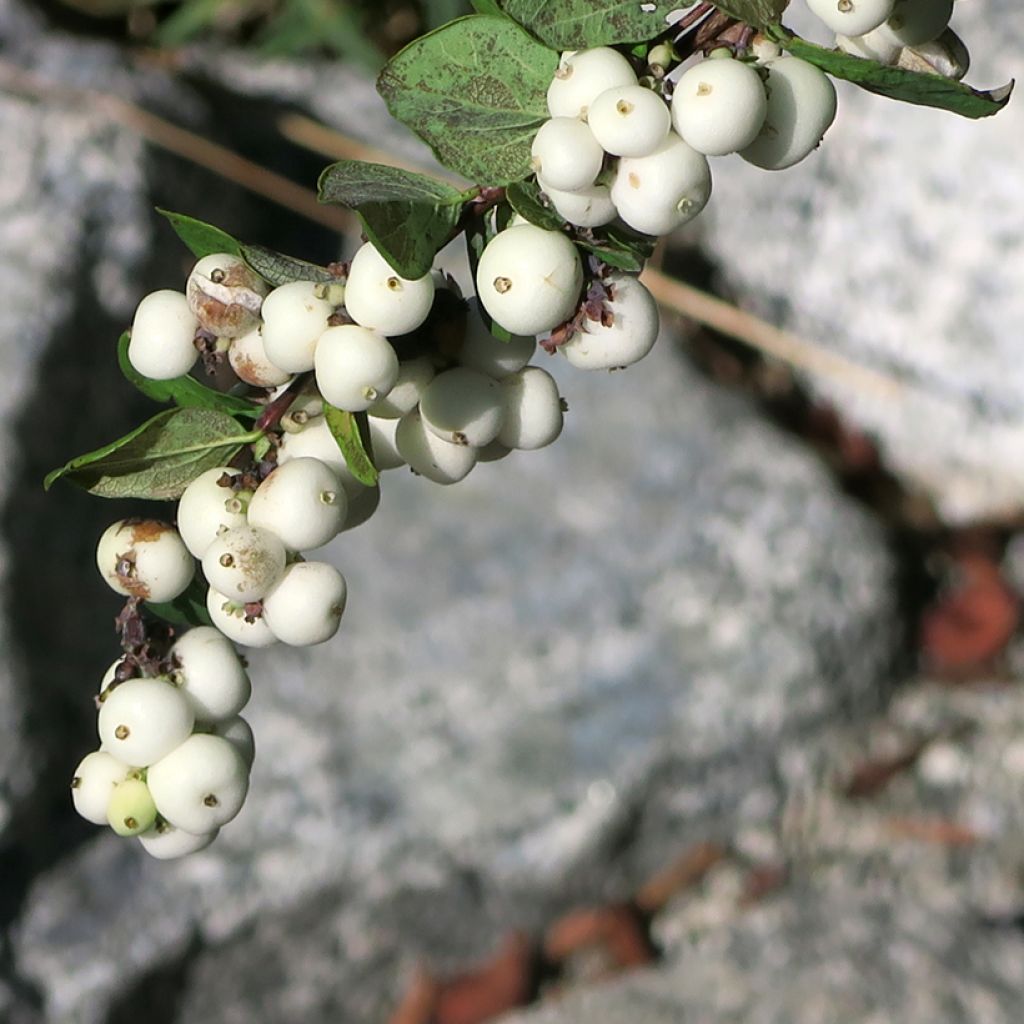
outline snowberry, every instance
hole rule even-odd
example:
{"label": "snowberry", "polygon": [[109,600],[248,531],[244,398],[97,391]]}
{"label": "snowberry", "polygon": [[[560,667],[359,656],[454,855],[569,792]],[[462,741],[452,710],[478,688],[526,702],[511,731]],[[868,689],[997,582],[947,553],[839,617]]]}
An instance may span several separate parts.
{"label": "snowberry", "polygon": [[611,190],[611,198],[624,222],[637,231],[651,235],[666,234],[697,216],[705,206],[711,194],[711,177],[707,159],[672,132],[660,148],[647,157],[620,159]]}
{"label": "snowberry", "polygon": [[396,436],[399,419],[384,419],[369,415],[367,421],[371,448],[374,466],[380,471],[398,468],[406,463],[397,449]]}
{"label": "snowberry", "polygon": [[328,327],[328,320],[335,310],[332,304],[322,296],[323,286],[307,281],[293,281],[277,287],[265,298],[262,309],[262,337],[265,354],[272,363],[283,371],[294,373],[307,372],[313,368],[315,347],[319,338]]}
{"label": "snowberry", "polygon": [[396,444],[401,455],[413,470],[428,479],[441,484],[452,484],[464,479],[476,464],[476,450],[471,447],[458,445],[443,440],[425,426],[418,407],[400,420],[396,433]]}
{"label": "snowberry", "polygon": [[248,517],[250,525],[265,529],[276,535],[290,551],[300,551],[319,547],[331,540],[342,530],[347,510],[347,497],[339,479],[332,469],[319,459],[299,458],[278,466],[258,487],[249,504]]}
{"label": "snowberry", "polygon": [[457,367],[437,375],[425,390],[420,405],[420,411],[424,425],[439,437],[454,444],[481,447],[496,438],[504,415],[500,385],[494,378],[465,367]]}
{"label": "snowberry", "polygon": [[767,110],[766,92],[758,71],[750,65],[734,59],[705,59],[682,75],[673,93],[672,104],[672,121],[678,135],[693,148],[706,155],[723,155],[735,152],[749,145],[756,137],[764,122]]}
{"label": "snowberry", "polygon": [[[654,92],[638,85],[628,85],[607,89],[595,98],[589,108],[588,123],[595,138],[604,150],[613,155],[638,157],[649,155],[663,143],[671,126],[671,115],[665,101]],[[558,184],[545,170],[544,178],[557,188]]]}
{"label": "snowberry", "polygon": [[898,60],[903,47],[886,33],[884,27],[860,36],[852,37],[837,35],[836,40],[837,47],[844,52],[863,59],[872,60],[887,65],[894,65]]}
{"label": "snowberry", "polygon": [[104,579],[113,590],[122,595],[159,603],[172,600],[187,588],[194,575],[194,562],[180,536],[172,525],[154,520],[127,519],[114,522],[102,535],[97,547],[97,566]]}
{"label": "snowberry", "polygon": [[373,403],[368,410],[371,416],[380,418],[399,419],[418,404],[423,389],[435,375],[434,363],[426,355],[417,358],[400,362],[398,377],[386,396]]}
{"label": "snowberry", "polygon": [[197,723],[212,722],[233,718],[247,703],[251,695],[251,681],[231,643],[216,629],[206,625],[189,629],[172,646],[170,654],[177,664],[171,677],[191,704]]}
{"label": "snowberry", "polygon": [[127,778],[132,770],[129,765],[105,751],[97,750],[86,755],[76,768],[71,782],[72,800],[77,813],[94,824],[102,825],[108,822],[107,812],[115,786]]}
{"label": "snowberry", "polygon": [[241,645],[257,648],[271,646],[276,642],[276,638],[260,615],[247,614],[243,605],[210,587],[207,594],[206,606],[214,626],[230,640]]}
{"label": "snowberry", "polygon": [[215,467],[199,475],[187,486],[180,499],[177,511],[177,525],[183,542],[194,557],[201,558],[221,529],[242,526],[247,522],[246,511],[248,492],[240,496],[233,488],[221,482],[239,475],[240,471],[230,467]]}
{"label": "snowberry", "polygon": [[905,47],[913,47],[936,39],[947,27],[951,18],[953,9],[953,0],[896,0],[892,15],[882,28],[882,32],[891,36],[894,41]]}
{"label": "snowberry", "polygon": [[210,845],[220,832],[216,829],[207,833],[195,834],[176,828],[163,820],[159,820],[147,831],[138,835],[139,841],[148,854],[160,860],[175,859],[200,851]]}
{"label": "snowberry", "polygon": [[808,8],[834,32],[851,36],[860,36],[875,29],[886,21],[893,12],[894,0],[807,0]]}
{"label": "snowberry", "polygon": [[373,330],[357,325],[343,325],[328,328],[321,336],[316,347],[314,364],[317,386],[326,401],[338,408],[351,412],[363,411],[388,394],[398,378],[399,362],[394,349],[385,337]]}
{"label": "snowberry", "polygon": [[266,388],[273,388],[285,383],[291,378],[291,374],[275,365],[267,356],[261,328],[258,326],[247,333],[233,340],[228,351],[228,360],[233,370],[240,380],[255,387]]}
{"label": "snowberry", "polygon": [[659,317],[656,303],[650,292],[633,276],[626,274],[612,274],[605,280],[611,296],[606,309],[611,315],[611,323],[606,326],[600,321],[587,320],[582,330],[558,348],[573,366],[584,369],[610,369],[631,365],[647,355],[655,343],[659,329]]}
{"label": "snowberry", "polygon": [[276,535],[265,529],[248,525],[222,530],[205,552],[202,561],[203,574],[212,587],[236,601],[243,603],[259,601],[280,577],[286,562],[286,552],[284,544]]}
{"label": "snowberry", "polygon": [[618,213],[612,201],[609,186],[602,184],[597,184],[572,192],[555,189],[549,186],[546,181],[540,180],[539,184],[549,199],[556,212],[569,223],[578,227],[598,227],[610,223],[617,217]]}
{"label": "snowberry", "polygon": [[163,757],[189,736],[194,725],[194,711],[188,699],[168,680],[160,678],[137,678],[125,681],[109,692],[98,712],[98,730],[103,748],[125,763],[137,767],[147,766]]}
{"label": "snowberry", "polygon": [[564,53],[547,92],[547,106],[552,117],[585,118],[590,105],[598,95],[608,89],[637,83],[636,75],[627,59],[610,47],[598,47],[587,50]]}
{"label": "snowberry", "polygon": [[191,310],[184,294],[170,290],[159,290],[144,297],[135,312],[127,354],[132,367],[145,377],[155,380],[175,379],[188,373],[199,356],[194,341],[199,324]]}
{"label": "snowberry", "polygon": [[770,170],[784,169],[802,160],[816,148],[835,117],[837,104],[835,88],[827,75],[812,64],[792,56],[784,56],[768,63],[768,112],[760,133],[752,144],[739,153],[743,158],[756,166]]}
{"label": "snowberry", "polygon": [[123,836],[133,836],[149,830],[155,822],[157,814],[156,806],[146,782],[134,777],[129,777],[115,786],[108,805],[107,821],[116,834]]}
{"label": "snowberry", "polygon": [[264,615],[271,630],[280,641],[293,646],[309,646],[325,642],[336,634],[346,604],[347,590],[344,578],[333,566],[321,562],[305,561],[292,564],[264,600]]}
{"label": "snowberry", "polygon": [[262,279],[239,257],[224,253],[215,253],[202,258],[194,265],[187,282],[186,293],[189,306],[203,328],[218,337],[233,338],[242,336],[258,325],[261,303],[268,289]]}
{"label": "snowberry", "polygon": [[465,333],[456,358],[461,365],[499,379],[520,369],[530,361],[536,349],[536,339],[531,336],[513,335],[507,342],[495,337],[474,309],[467,319]]}
{"label": "snowberry", "polygon": [[476,283],[479,300],[492,319],[511,334],[536,335],[552,329],[571,317],[576,308],[582,283],[582,267],[578,251],[567,236],[557,231],[548,231],[530,224],[522,224],[499,232],[485,247],[477,266]]}
{"label": "snowberry", "polygon": [[545,122],[535,135],[531,148],[533,170],[553,187],[564,190],[576,190],[593,184],[602,168],[605,152],[587,124],[574,117],[555,117]]}
{"label": "snowberry", "polygon": [[545,370],[528,365],[522,370],[503,379],[501,383],[505,409],[504,421],[498,436],[499,442],[506,447],[524,450],[538,449],[551,443],[560,435],[563,424],[563,409],[556,382]]}
{"label": "snowberry", "polygon": [[416,329],[425,321],[433,304],[435,284],[431,273],[412,281],[400,276],[372,244],[367,242],[357,251],[351,263],[346,285],[345,302],[347,314],[359,325],[387,336],[403,335]]}
{"label": "snowberry", "polygon": [[189,737],[175,749],[148,769],[147,782],[159,814],[175,827],[196,834],[213,831],[233,819],[242,808],[248,788],[248,771],[242,757],[229,741],[218,736],[197,733]]}
{"label": "snowberry", "polygon": [[253,732],[247,721],[241,715],[230,719],[215,723],[209,731],[214,735],[224,738],[233,744],[242,757],[248,769],[252,767],[255,757],[255,742]]}

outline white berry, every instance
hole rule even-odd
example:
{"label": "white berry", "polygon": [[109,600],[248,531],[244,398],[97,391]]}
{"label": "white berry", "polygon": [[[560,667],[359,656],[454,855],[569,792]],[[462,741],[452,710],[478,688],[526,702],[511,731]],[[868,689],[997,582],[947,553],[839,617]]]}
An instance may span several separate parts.
{"label": "white berry", "polygon": [[400,276],[372,244],[367,242],[357,252],[353,258],[346,283],[345,306],[350,317],[359,325],[387,336],[403,335],[416,329],[426,320],[433,303],[435,284],[431,273],[412,281]]}
{"label": "white berry", "polygon": [[420,412],[425,426],[442,439],[460,445],[482,447],[497,437],[504,413],[500,386],[494,378],[465,367],[458,367],[439,374],[424,391],[420,406]]}
{"label": "white berry", "polygon": [[267,357],[275,366],[290,373],[306,372],[313,368],[315,347],[319,338],[328,327],[328,320],[335,309],[325,297],[323,286],[307,281],[295,281],[284,284],[273,290],[264,301],[262,309],[263,324],[262,329],[263,346]]}
{"label": "white berry", "polygon": [[170,380],[184,375],[189,372],[198,357],[194,342],[199,323],[189,307],[185,294],[169,290],[159,290],[144,297],[137,308],[133,323],[127,352],[130,363],[137,372],[152,380]]}
{"label": "white berry", "polygon": [[207,594],[207,609],[214,626],[230,640],[241,645],[257,648],[271,646],[276,642],[276,638],[261,616],[247,616],[243,605],[210,587]]}
{"label": "white berry", "polygon": [[609,275],[605,282],[612,296],[606,307],[611,316],[611,322],[607,327],[600,321],[586,320],[583,331],[577,333],[559,348],[573,366],[584,369],[612,369],[631,365],[647,355],[655,343],[659,329],[659,316],[656,303],[650,292],[633,276],[626,274]]}
{"label": "white berry", "polygon": [[172,677],[191,705],[197,722],[206,723],[233,718],[247,703],[251,695],[251,681],[231,643],[216,629],[206,625],[189,629],[172,646],[170,654],[177,664]]}
{"label": "white berry", "polygon": [[119,594],[159,603],[173,600],[187,588],[193,577],[195,568],[193,559],[174,526],[154,520],[125,519],[114,523],[102,535],[97,547],[97,566],[107,584]]}
{"label": "white berry", "polygon": [[368,410],[371,416],[398,420],[417,405],[423,390],[434,376],[436,371],[433,363],[429,357],[422,356],[417,358],[400,362],[398,377],[387,395],[373,403]]}
{"label": "white berry", "polygon": [[513,335],[506,342],[494,336],[483,321],[475,304],[466,319],[465,334],[456,358],[461,365],[499,379],[522,368],[530,361],[536,351],[536,340],[533,336]]}
{"label": "white berry", "polygon": [[248,769],[252,767],[255,757],[255,743],[253,731],[246,720],[241,715],[230,719],[215,723],[209,731],[214,735],[224,738],[233,744],[240,754]]}
{"label": "white berry", "polygon": [[814,65],[793,56],[784,56],[768,63],[768,112],[760,133],[752,144],[739,153],[745,160],[764,169],[777,170],[789,167],[805,158],[816,148],[835,117],[837,104],[835,88],[828,76]]}
{"label": "white berry", "polygon": [[233,819],[242,808],[248,788],[248,771],[242,757],[228,740],[210,734],[194,734],[150,768],[147,774],[147,781],[158,812],[175,827],[197,834],[213,831]]}
{"label": "white berry", "polygon": [[385,419],[369,415],[367,420],[370,444],[374,464],[378,471],[383,471],[398,468],[406,463],[397,449],[396,436],[399,419]]}
{"label": "white berry", "polygon": [[[636,84],[607,89],[597,96],[589,107],[588,123],[594,136],[605,151],[613,155],[639,157],[649,155],[663,143],[671,126],[671,118],[668,106],[662,98],[652,91]],[[556,187],[561,187],[544,171],[544,178]]]}
{"label": "white berry", "polygon": [[703,60],[684,74],[676,85],[672,100],[672,121],[676,131],[683,140],[699,152],[708,155],[723,155],[735,152],[749,145],[757,136],[764,122],[767,111],[767,97],[760,75],[751,65],[729,58]]}
{"label": "white berry", "polygon": [[399,363],[395,350],[383,335],[359,325],[342,325],[330,328],[322,334],[317,344],[314,363],[317,386],[326,401],[338,408],[351,412],[363,411],[388,394],[398,379]]}
{"label": "white berry", "polygon": [[538,182],[556,211],[566,221],[574,226],[592,228],[611,223],[618,216],[618,212],[612,200],[609,187],[601,183],[573,192],[564,191],[552,188],[543,179]]}
{"label": "white berry", "polygon": [[475,449],[468,446],[457,445],[441,439],[424,425],[418,407],[400,420],[396,433],[396,444],[401,455],[414,471],[434,482],[441,484],[452,484],[464,479],[476,464]]}
{"label": "white berry", "polygon": [[608,47],[599,47],[586,50],[562,54],[558,68],[547,92],[547,105],[552,117],[585,118],[590,105],[599,94],[610,88],[637,84],[636,75],[626,58],[616,51]]}
{"label": "white berry", "polygon": [[267,356],[261,328],[258,326],[247,333],[233,340],[228,351],[228,361],[239,379],[255,387],[266,388],[277,387],[291,379],[291,374],[277,366]]}
{"label": "white berry", "polygon": [[288,550],[301,551],[319,547],[331,540],[341,531],[347,511],[347,497],[340,481],[334,471],[322,461],[312,458],[299,458],[278,466],[260,485],[249,502],[248,516],[250,525],[264,529],[276,535]]}
{"label": "white berry", "polygon": [[555,117],[545,122],[538,131],[531,146],[532,166],[535,172],[554,187],[565,190],[573,190],[586,187],[593,184],[602,168],[604,157],[604,150],[587,124],[574,117]]}
{"label": "white berry", "polygon": [[188,485],[180,498],[177,513],[177,524],[183,542],[194,557],[201,558],[222,529],[243,526],[247,523],[246,508],[248,492],[240,497],[231,486],[224,485],[221,481],[238,476],[240,471],[230,467],[216,467],[201,474]]}
{"label": "white berry", "polygon": [[107,812],[115,786],[126,778],[133,769],[107,751],[97,750],[86,755],[76,768],[71,782],[72,800],[77,813],[94,824],[103,825],[108,823]]}
{"label": "white berry", "polygon": [[548,231],[530,224],[523,224],[501,231],[487,244],[478,263],[476,283],[479,300],[492,319],[511,334],[536,335],[553,329],[566,320],[575,312],[582,283],[582,267],[578,251],[567,236],[557,231]]}
{"label": "white berry", "polygon": [[308,646],[326,642],[337,632],[347,599],[347,590],[344,576],[328,563],[305,561],[290,565],[278,583],[264,599],[264,615],[271,630],[281,642],[294,646]]}
{"label": "white berry", "polygon": [[563,409],[556,382],[546,371],[537,367],[529,366],[501,381],[505,408],[505,417],[497,439],[506,447],[524,450],[535,450],[551,443],[560,435],[563,424]]}
{"label": "white berry", "polygon": [[286,562],[286,550],[281,540],[268,530],[246,525],[221,531],[205,552],[202,561],[203,573],[210,585],[233,600],[243,603],[259,601],[280,577]]}
{"label": "white berry", "polygon": [[[888,19],[893,12],[894,0],[807,0],[808,8],[834,32],[851,36],[859,36],[874,30]],[[928,0],[930,4],[935,0]]]}
{"label": "white berry", "polygon": [[146,832],[139,834],[137,838],[147,853],[157,859],[163,860],[176,859],[202,850],[209,846],[219,834],[219,830],[196,834],[176,828],[165,821],[159,821]]}
{"label": "white berry", "polygon": [[863,59],[872,60],[887,65],[894,65],[898,61],[903,47],[888,34],[884,27],[861,36],[852,37],[837,35],[836,40],[837,47],[844,52]]}
{"label": "white berry", "polygon": [[98,717],[98,730],[102,746],[124,763],[138,767],[148,766],[163,757],[187,738],[193,729],[194,710],[185,696],[169,680],[158,678],[136,678],[125,681],[110,691],[100,706]]}

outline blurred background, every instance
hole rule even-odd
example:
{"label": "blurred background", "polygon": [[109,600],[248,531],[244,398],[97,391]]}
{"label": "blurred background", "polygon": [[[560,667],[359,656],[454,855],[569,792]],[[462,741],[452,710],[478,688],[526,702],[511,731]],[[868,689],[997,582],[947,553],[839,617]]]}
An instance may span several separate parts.
{"label": "blurred background", "polygon": [[[210,220],[240,238],[325,264],[352,251],[357,239],[344,215],[316,206],[312,191],[322,166],[340,156],[431,163],[421,145],[388,119],[372,87],[373,70],[408,39],[465,11],[461,0],[187,0],[177,3],[0,0],[0,1019],[7,1024],[234,1022],[508,1024],[862,1024],[1019,1021],[1024,988],[1024,652],[1018,622],[1024,579],[1024,185],[1024,113],[1019,102],[985,123],[899,105],[841,86],[839,117],[820,150],[796,169],[769,175],[732,158],[716,160],[710,209],[655,256],[667,304],[657,349],[628,373],[588,375],[548,360],[572,409],[554,447],[480,466],[458,487],[442,489],[400,470],[384,476],[379,513],[328,549],[350,584],[350,603],[338,638],[321,648],[252,653],[257,761],[247,806],[207,852],[170,864],[76,818],[66,792],[71,769],[95,745],[93,693],[118,648],[111,625],[119,605],[94,571],[93,546],[106,524],[134,508],[39,484],[47,470],[130,429],[152,409],[118,374],[113,346],[145,291],[182,285],[191,260],[154,206]],[[959,0],[953,24],[973,53],[972,84],[994,88],[1020,72],[1024,14],[1015,0]]]}

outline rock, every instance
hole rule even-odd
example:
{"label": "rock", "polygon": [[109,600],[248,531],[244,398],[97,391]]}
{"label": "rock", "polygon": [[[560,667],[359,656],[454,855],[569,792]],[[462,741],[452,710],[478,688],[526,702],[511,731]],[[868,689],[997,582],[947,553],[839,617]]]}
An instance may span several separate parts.
{"label": "rock", "polygon": [[[1024,381],[1019,354],[1019,324],[1024,316],[1024,297],[1018,270],[1024,245],[1024,205],[1010,169],[1021,166],[1024,108],[1017,97],[997,117],[979,123],[939,111],[895,103],[841,84],[838,118],[817,153],[793,169],[771,175],[732,157],[714,162],[715,196],[701,220],[703,245],[738,301],[799,334],[815,346],[893,379],[896,392],[873,387],[854,374],[811,374],[805,379],[813,392],[879,441],[886,461],[911,485],[930,495],[944,519],[957,524],[1019,513],[1023,491]],[[994,0],[983,5],[958,4],[953,23],[973,54],[969,81],[985,88],[1002,85],[1015,74],[1024,33],[1015,0]],[[793,7],[786,22],[808,24],[811,16]]]}

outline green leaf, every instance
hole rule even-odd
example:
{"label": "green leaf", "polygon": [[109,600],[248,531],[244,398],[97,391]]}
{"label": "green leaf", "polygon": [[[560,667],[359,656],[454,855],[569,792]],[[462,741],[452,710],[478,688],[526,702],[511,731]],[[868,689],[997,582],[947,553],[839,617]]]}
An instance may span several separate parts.
{"label": "green leaf", "polygon": [[43,485],[48,490],[57,479],[66,478],[89,492],[104,497],[176,500],[192,480],[207,470],[226,463],[237,454],[244,444],[259,439],[261,431],[248,432],[230,416],[215,410],[190,408],[165,410],[123,437],[74,459],[47,475]]}
{"label": "green leaf", "polygon": [[547,230],[561,230],[565,223],[557,212],[543,204],[540,198],[541,191],[536,182],[528,180],[510,185],[506,191],[506,198],[513,210],[532,224]]}
{"label": "green leaf", "polygon": [[144,602],[145,609],[164,621],[176,626],[190,626],[213,625],[206,604],[206,591],[199,579],[194,578],[187,589],[171,602]]}
{"label": "green leaf", "polygon": [[696,0],[592,0],[497,0],[505,13],[529,30],[547,45],[560,50],[584,48],[650,40],[664,33],[670,28],[665,17],[673,11],[692,6]]}
{"label": "green leaf", "polygon": [[980,91],[941,76],[885,66],[875,62],[821,47],[788,33],[780,27],[772,33],[782,46],[794,55],[815,65],[833,76],[849,81],[871,92],[904,102],[946,110],[973,119],[991,116],[1008,104],[1014,86],[1013,81],[998,90]]}
{"label": "green leaf", "polygon": [[319,179],[318,191],[320,202],[341,204],[356,211],[369,239],[398,274],[409,279],[417,279],[430,272],[436,253],[450,238],[457,225],[463,205],[475,192],[464,193],[445,183],[420,174],[384,165],[351,160],[344,160],[327,167]]}
{"label": "green leaf", "polygon": [[318,283],[340,283],[341,279],[325,268],[310,262],[281,254],[263,246],[242,244],[240,248],[241,254],[247,264],[258,274],[273,287],[296,281],[312,281]]}
{"label": "green leaf", "polygon": [[766,28],[777,23],[789,4],[789,0],[721,0],[715,0],[715,6],[724,13],[749,25],[762,29]]}
{"label": "green leaf", "polygon": [[654,250],[656,239],[637,233],[625,228],[610,227],[596,230],[590,240],[582,236],[576,240],[580,247],[592,253],[609,266],[635,273],[642,271],[645,263]]}
{"label": "green leaf", "polygon": [[470,180],[502,186],[525,177],[530,173],[530,147],[537,130],[548,117],[546,93],[557,65],[558,54],[537,42],[509,18],[487,15],[472,15],[453,22],[410,43],[387,64],[378,79],[378,88],[390,112],[429,144],[440,162]]}
{"label": "green leaf", "polygon": [[130,363],[127,353],[131,333],[126,331],[120,337],[117,348],[118,363],[123,374],[138,390],[155,401],[164,402],[172,401],[181,408],[201,408],[217,410],[233,416],[256,419],[263,408],[245,398],[213,390],[192,377],[187,375],[170,380],[152,380],[138,373]]}
{"label": "green leaf", "polygon": [[214,226],[185,215],[157,208],[157,212],[166,218],[180,238],[198,259],[214,253],[226,253],[237,256],[241,256],[241,246],[232,236]]}
{"label": "green leaf", "polygon": [[327,424],[343,455],[348,469],[356,479],[367,486],[373,486],[377,483],[379,475],[367,450],[366,429],[360,429],[359,417],[365,418],[365,414],[357,415],[337,408],[325,402],[324,411]]}

